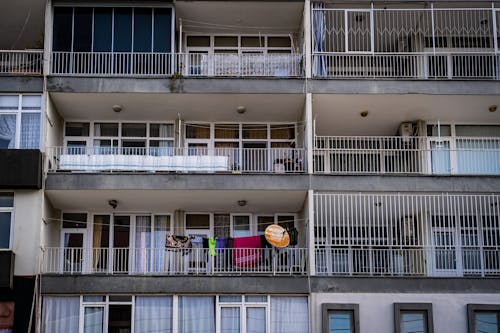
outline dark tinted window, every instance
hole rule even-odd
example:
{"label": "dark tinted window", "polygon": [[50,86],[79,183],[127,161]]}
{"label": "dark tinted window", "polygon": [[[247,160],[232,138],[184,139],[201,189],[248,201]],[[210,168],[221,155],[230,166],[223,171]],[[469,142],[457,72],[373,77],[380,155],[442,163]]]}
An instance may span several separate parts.
{"label": "dark tinted window", "polygon": [[53,30],[53,51],[71,51],[72,33],[72,17],[73,9],[65,7],[54,7]]}
{"label": "dark tinted window", "polygon": [[131,52],[132,32],[132,8],[116,8],[114,11],[114,26],[115,24],[114,33],[114,51],[119,52]]}
{"label": "dark tinted window", "polygon": [[111,51],[112,37],[112,8],[96,8],[94,11],[94,51],[99,52],[107,52]]}
{"label": "dark tinted window", "polygon": [[87,52],[91,51],[92,43],[92,8],[87,8],[74,8],[74,35],[73,50],[76,52]]}
{"label": "dark tinted window", "polygon": [[134,52],[151,52],[152,28],[152,10],[148,8],[138,8],[134,10]]}
{"label": "dark tinted window", "polygon": [[166,8],[160,9],[154,9],[154,52],[171,52],[171,10]]}

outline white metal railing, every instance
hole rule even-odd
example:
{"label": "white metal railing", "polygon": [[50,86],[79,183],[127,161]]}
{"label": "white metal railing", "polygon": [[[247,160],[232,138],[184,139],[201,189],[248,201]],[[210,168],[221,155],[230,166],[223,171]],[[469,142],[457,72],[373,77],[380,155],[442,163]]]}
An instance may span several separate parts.
{"label": "white metal railing", "polygon": [[391,6],[364,8],[327,8],[323,5],[314,4],[312,9],[313,75],[320,78],[401,78],[424,79],[500,79],[500,56],[498,42],[499,32],[497,23],[500,18],[498,8],[438,8],[434,6],[427,8],[395,8]]}
{"label": "white metal railing", "polygon": [[58,52],[52,51],[51,74],[64,75],[91,76],[95,75],[110,76],[170,76],[175,75],[179,77],[203,76],[242,77],[295,77],[302,76],[302,56],[298,54],[215,54],[193,53],[186,54],[166,53],[98,52]]}
{"label": "white metal railing", "polygon": [[47,147],[47,154],[50,172],[59,171],[165,171],[198,172],[271,173],[302,173],[306,171],[305,152],[303,148],[196,148],[154,147],[142,148],[108,147]]}
{"label": "white metal railing", "polygon": [[28,50],[20,51],[0,50],[0,74],[13,74],[17,75],[21,74],[36,75],[41,75],[43,68],[43,50]]}
{"label": "white metal railing", "polygon": [[406,137],[396,136],[392,137],[378,136],[316,136],[314,152],[314,172],[328,174],[425,174],[496,175],[500,174],[500,137]]}
{"label": "white metal railing", "polygon": [[95,248],[91,249],[83,248],[70,248],[50,247],[44,249],[42,255],[42,273],[49,274],[94,274],[98,273],[113,274],[162,275],[175,275],[194,274],[198,275],[267,274],[271,275],[284,274],[306,274],[308,269],[307,262],[307,248],[292,248],[276,249],[270,248],[228,249],[218,249],[194,248],[181,250],[161,248],[156,249],[146,248],[137,249],[129,248]]}
{"label": "white metal railing", "polygon": [[317,274],[370,274],[446,276],[481,275],[500,275],[500,195],[427,194],[349,193],[314,193],[315,208],[314,234]]}

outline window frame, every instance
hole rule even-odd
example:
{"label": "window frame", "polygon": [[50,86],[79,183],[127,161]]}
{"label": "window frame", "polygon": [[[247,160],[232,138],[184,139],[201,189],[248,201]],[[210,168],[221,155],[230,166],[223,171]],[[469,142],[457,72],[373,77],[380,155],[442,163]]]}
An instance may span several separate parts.
{"label": "window frame", "polygon": [[426,333],[434,333],[433,318],[433,308],[432,303],[394,303],[394,325],[395,333],[401,333],[401,311],[409,312],[413,311],[418,312],[426,312],[426,323],[427,329]]}
{"label": "window frame", "polygon": [[[36,149],[40,150],[42,145],[43,129],[42,114],[42,110],[44,105],[43,96],[40,94],[0,94],[0,97],[13,96],[17,97],[17,107],[10,109],[0,109],[0,115],[14,115],[16,118],[15,131],[14,140],[14,144],[12,148],[7,147],[3,149]],[[22,134],[22,114],[39,114],[39,132],[38,143],[37,147],[31,148],[21,148]],[[35,109],[23,109],[23,101],[24,97],[30,97],[40,97],[40,104],[39,108]]]}
{"label": "window frame", "polygon": [[345,303],[323,303],[322,306],[322,333],[329,333],[329,322],[330,324],[329,315],[330,312],[338,311],[342,311],[346,312],[349,311],[353,313],[352,321],[353,323],[353,333],[360,333],[359,310],[359,304]]}
{"label": "window frame", "polygon": [[475,313],[480,312],[496,312],[499,323],[500,325],[500,304],[467,304],[468,331],[466,332],[471,333],[475,333],[476,329],[475,324]]}
{"label": "window frame", "polygon": [[0,247],[0,251],[11,251],[13,247],[14,237],[14,225],[15,217],[14,219],[15,211],[15,193],[13,192],[5,192],[1,191],[0,194],[12,194],[12,198],[13,202],[11,207],[8,207],[0,206],[0,213],[7,212],[5,213],[10,213],[10,225],[9,234],[10,232],[9,239],[9,246],[5,248]]}

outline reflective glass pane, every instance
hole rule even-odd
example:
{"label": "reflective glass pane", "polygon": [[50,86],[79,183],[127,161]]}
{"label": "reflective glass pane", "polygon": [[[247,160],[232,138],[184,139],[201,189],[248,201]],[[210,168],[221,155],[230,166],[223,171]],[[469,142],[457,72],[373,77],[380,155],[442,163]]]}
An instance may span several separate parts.
{"label": "reflective glass pane", "polygon": [[72,37],[72,17],[73,9],[69,7],[54,7],[53,28],[53,51],[71,51]]}
{"label": "reflective glass pane", "polygon": [[10,248],[10,240],[11,220],[11,213],[9,212],[0,212],[0,249],[5,249]]}
{"label": "reflective glass pane", "polygon": [[146,137],[146,124],[142,123],[125,123],[123,124],[122,125],[122,136],[127,137]]}
{"label": "reflective glass pane", "polygon": [[221,333],[240,333],[240,307],[222,307],[221,310]]}
{"label": "reflective glass pane", "polygon": [[16,115],[8,114],[0,114],[0,148],[15,148],[16,120]]}
{"label": "reflective glass pane", "polygon": [[25,110],[37,110],[41,109],[41,96],[37,95],[23,95],[22,98],[22,109]]}
{"label": "reflective glass pane", "polygon": [[112,8],[95,8],[94,13],[94,43],[93,50],[96,52],[110,52],[112,43]]}
{"label": "reflective glass pane", "polygon": [[114,8],[114,52],[130,52],[132,44],[132,8]]}
{"label": "reflective glass pane", "polygon": [[13,207],[14,199],[14,195],[15,194],[11,193],[0,192],[0,207]]}
{"label": "reflective glass pane", "polygon": [[498,313],[494,312],[476,312],[475,315],[475,333],[498,333],[500,328],[498,318]]}
{"label": "reflective glass pane", "polygon": [[134,52],[151,52],[152,42],[152,10],[149,8],[136,8],[134,11]]}
{"label": "reflective glass pane", "polygon": [[163,8],[159,9],[154,9],[154,45],[153,52],[171,52],[171,24],[172,26],[171,17],[171,9],[167,8]]}
{"label": "reflective glass pane", "polygon": [[0,96],[0,111],[5,110],[18,110],[19,100],[19,99],[18,95],[3,95],[5,96]]}
{"label": "reflective glass pane", "polygon": [[241,302],[241,296],[219,296],[219,302]]}
{"label": "reflective glass pane", "polygon": [[263,308],[255,307],[248,307],[246,310],[247,333],[266,333],[266,309],[262,307]]}
{"label": "reflective glass pane", "polygon": [[73,51],[78,52],[87,52],[91,51],[92,41],[92,8],[82,7],[74,9],[74,30]]}
{"label": "reflective glass pane", "polygon": [[85,307],[84,312],[84,333],[99,333],[103,332],[104,316],[104,307]]}
{"label": "reflective glass pane", "polygon": [[233,237],[241,237],[250,236],[250,220],[249,216],[234,216],[233,219]]}
{"label": "reflective glass pane", "polygon": [[353,326],[353,313],[350,311],[330,311],[329,314],[329,333],[354,333]]}
{"label": "reflective glass pane", "polygon": [[420,312],[401,312],[401,328],[400,333],[427,333],[426,320],[426,313],[422,311]]}
{"label": "reflective glass pane", "polygon": [[67,122],[65,126],[65,135],[68,136],[89,136],[89,123],[73,122]]}
{"label": "reflective glass pane", "polygon": [[21,118],[21,136],[20,149],[39,149],[40,131],[40,113],[22,113]]}

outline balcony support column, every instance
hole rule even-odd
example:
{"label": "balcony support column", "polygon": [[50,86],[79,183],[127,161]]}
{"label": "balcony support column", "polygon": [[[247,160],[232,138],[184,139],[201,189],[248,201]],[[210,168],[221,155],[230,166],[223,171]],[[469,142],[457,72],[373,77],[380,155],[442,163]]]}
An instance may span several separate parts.
{"label": "balcony support column", "polygon": [[308,257],[309,255],[309,274],[312,276],[316,275],[315,262],[315,236],[314,227],[315,223],[314,206],[314,190],[308,190],[307,200],[308,218],[307,216],[308,236],[308,241],[307,247],[309,252]]}
{"label": "balcony support column", "polygon": [[311,12],[311,0],[305,0],[304,9],[303,20],[304,42],[305,46],[304,51],[304,55],[305,73],[306,79],[310,79],[312,76],[312,67],[311,63],[312,45],[312,40],[311,33],[312,29]]}
{"label": "balcony support column", "polygon": [[313,160],[314,138],[313,118],[312,111],[312,93],[306,93],[305,110],[305,133],[306,137],[305,141],[306,145],[307,173],[312,175],[314,171],[313,168]]}

